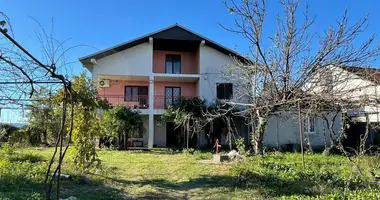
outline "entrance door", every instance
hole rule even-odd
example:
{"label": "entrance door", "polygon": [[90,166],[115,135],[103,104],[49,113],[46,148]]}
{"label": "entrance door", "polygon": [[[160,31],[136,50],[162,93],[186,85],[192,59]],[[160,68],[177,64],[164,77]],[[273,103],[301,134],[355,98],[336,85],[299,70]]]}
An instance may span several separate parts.
{"label": "entrance door", "polygon": [[167,122],[166,125],[166,146],[169,147],[180,147],[181,143],[181,138],[180,129],[175,129],[175,126],[173,122]]}

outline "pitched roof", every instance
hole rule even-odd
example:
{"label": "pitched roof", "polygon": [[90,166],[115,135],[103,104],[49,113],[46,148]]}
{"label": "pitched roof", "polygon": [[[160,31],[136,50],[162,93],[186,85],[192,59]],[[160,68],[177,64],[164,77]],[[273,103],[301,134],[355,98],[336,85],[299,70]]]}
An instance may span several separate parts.
{"label": "pitched roof", "polygon": [[143,43],[148,42],[150,37],[154,39],[182,40],[189,41],[197,41],[201,42],[203,40],[205,41],[205,45],[209,46],[227,55],[235,56],[240,59],[247,60],[247,58],[245,58],[235,51],[228,48],[194,32],[178,24],[173,25],[165,28],[148,34],[134,39],[126,42],[92,54],[79,58],[82,63],[90,62],[91,59],[99,59],[110,55],[124,50]]}
{"label": "pitched roof", "polygon": [[377,84],[380,84],[380,69],[365,67],[355,67],[341,66],[341,68],[356,75],[357,75],[362,78],[373,82]]}

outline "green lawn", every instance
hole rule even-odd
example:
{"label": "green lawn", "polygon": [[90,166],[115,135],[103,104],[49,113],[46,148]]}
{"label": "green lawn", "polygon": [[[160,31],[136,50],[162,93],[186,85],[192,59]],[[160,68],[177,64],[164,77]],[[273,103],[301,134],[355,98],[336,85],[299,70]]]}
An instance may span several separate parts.
{"label": "green lawn", "polygon": [[[263,158],[255,157],[243,163],[217,164],[198,163],[197,159],[210,157],[212,155],[202,153],[194,155],[162,151],[143,152],[135,151],[99,151],[99,155],[102,161],[102,169],[94,171],[92,175],[87,175],[89,181],[85,183],[78,181],[82,178],[73,171],[69,154],[63,172],[74,175],[73,180],[64,180],[61,190],[62,197],[74,196],[78,199],[266,199],[279,198],[288,199],[292,197],[302,199],[318,196],[335,199],[331,195],[336,194],[356,196],[356,192],[370,194],[379,192],[377,184],[368,173],[368,169],[380,175],[380,165],[379,157],[366,157],[357,162],[363,173],[355,173],[356,168],[345,158],[340,156],[306,155],[306,170],[302,171],[300,154],[290,154],[270,155]],[[52,149],[30,148],[26,149],[18,149],[14,156],[6,155],[4,151],[0,150],[0,199],[29,199],[33,194],[37,197],[39,193],[43,194],[43,177],[47,165],[46,161],[39,161],[39,155],[47,160],[52,153]],[[379,196],[367,196],[372,199]]]}

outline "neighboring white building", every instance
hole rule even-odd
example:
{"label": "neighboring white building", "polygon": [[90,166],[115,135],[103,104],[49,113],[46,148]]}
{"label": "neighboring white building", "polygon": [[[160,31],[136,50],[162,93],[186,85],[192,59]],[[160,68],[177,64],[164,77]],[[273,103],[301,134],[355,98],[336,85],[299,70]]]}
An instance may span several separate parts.
{"label": "neighboring white building", "polygon": [[[343,112],[347,113],[350,120],[350,125],[349,125],[346,133],[348,142],[352,144],[358,141],[360,137],[365,131],[366,115],[371,124],[370,131],[370,135],[367,141],[368,144],[373,144],[375,141],[378,133],[374,128],[380,123],[380,107],[379,103],[380,85],[380,69],[362,67],[330,66],[321,72],[317,72],[313,79],[306,85],[305,90],[314,95],[322,95],[323,97],[341,100],[345,100],[340,103],[348,104]],[[327,130],[327,126],[323,127],[321,124],[323,120],[316,118],[315,129],[319,136],[316,140],[315,144],[319,144],[323,135],[319,130]],[[336,133],[338,133],[341,125],[340,117],[337,116],[334,129]]]}
{"label": "neighboring white building", "polygon": [[[353,122],[348,130],[349,138],[354,140],[358,135],[363,134],[366,118],[364,117],[367,113],[370,123],[379,123],[380,113],[379,115],[380,107],[378,103],[380,91],[380,69],[357,67],[340,67],[332,66],[324,69],[322,72],[317,72],[313,79],[304,87],[305,91],[313,95],[321,95],[326,98],[341,99],[351,102],[351,109],[345,110]],[[298,120],[298,116],[296,112],[287,112],[270,117],[265,131],[264,144],[271,147],[280,147],[287,144],[300,144],[300,138]],[[307,117],[302,118],[305,144],[309,142],[312,147],[323,147],[326,141],[328,146],[330,142],[330,133],[327,124],[323,118],[311,116]],[[338,134],[341,127],[341,112],[335,119],[333,130]],[[332,120],[332,113],[327,117]],[[371,131],[372,137],[376,134]]]}
{"label": "neighboring white building", "polygon": [[379,116],[380,107],[379,102],[380,98],[380,70],[375,68],[355,67],[342,67],[332,66],[317,74],[315,80],[310,82],[308,86],[315,95],[323,95],[327,97],[331,96],[334,99],[342,99],[351,102],[352,109],[346,111],[355,120],[359,122],[365,122],[365,114],[368,114],[369,120],[372,123],[376,123],[380,122],[380,114]]}
{"label": "neighboring white building", "polygon": [[[277,148],[286,146],[287,145],[300,145],[300,132],[298,119],[298,115],[296,111],[293,112],[284,112],[280,114],[274,115],[269,118],[264,137],[264,142],[265,146]],[[313,116],[307,117],[303,116],[302,123],[303,134],[304,142],[304,146],[308,147],[309,144],[312,148],[324,147],[325,141],[328,146],[330,143],[330,133],[327,125],[323,118]],[[340,129],[341,121],[340,116],[337,116],[335,120],[333,128],[336,134]],[[329,121],[332,119],[332,115],[328,116]]]}
{"label": "neighboring white building", "polygon": [[[92,74],[93,80],[99,82],[98,93],[100,97],[105,98],[113,105],[123,104],[139,110],[143,116],[147,133],[143,135],[137,135],[129,140],[141,140],[146,147],[171,147],[180,146],[184,142],[183,134],[179,133],[180,129],[174,130],[173,122],[165,122],[161,117],[168,105],[180,97],[199,97],[211,102],[218,98],[227,99],[231,97],[236,89],[237,85],[220,73],[225,70],[227,66],[233,62],[232,57],[243,59],[239,54],[213,41],[176,24],[171,26],[99,52],[86,56],[79,59],[82,63]],[[238,123],[237,128],[242,135],[247,135],[247,126],[242,123]],[[204,144],[206,139],[202,136],[196,139],[198,144]]]}

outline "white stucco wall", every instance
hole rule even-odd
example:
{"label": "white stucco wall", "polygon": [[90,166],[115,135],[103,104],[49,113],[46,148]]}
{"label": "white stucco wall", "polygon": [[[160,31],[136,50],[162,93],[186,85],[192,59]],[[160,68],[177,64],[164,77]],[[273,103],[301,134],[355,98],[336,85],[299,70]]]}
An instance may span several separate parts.
{"label": "white stucco wall", "polygon": [[305,89],[316,94],[320,94],[325,95],[329,93],[336,98],[339,97],[358,100],[356,99],[365,96],[363,95],[373,96],[380,92],[380,88],[372,82],[346,70],[339,67],[330,66],[322,69],[313,76],[306,85]]}
{"label": "white stucco wall", "polygon": [[166,147],[166,121],[163,119],[161,119],[161,125],[157,125],[156,122],[157,119],[162,117],[160,116],[162,115],[155,115],[154,118],[154,143],[152,143],[158,147]]}
{"label": "white stucco wall", "polygon": [[[379,98],[380,94],[380,86],[373,82],[355,74],[339,67],[331,66],[325,69],[321,72],[316,73],[316,77],[309,82],[306,86],[309,90],[315,94],[325,96],[330,95],[334,98],[339,99],[347,99],[345,100],[360,102],[361,105],[358,103],[357,107],[353,105],[351,109],[347,112],[352,116],[358,115],[361,117],[355,117],[356,120],[364,122],[365,120],[363,113],[368,113],[369,115],[370,122],[380,122],[380,105],[376,104],[375,100]],[[327,86],[320,83],[329,76],[331,78]],[[368,100],[372,101],[370,105]],[[369,73],[368,73],[368,75],[374,75]]]}
{"label": "white stucco wall", "polygon": [[143,145],[146,146],[148,145],[148,135],[149,125],[149,121],[148,121],[149,119],[147,115],[142,115],[142,119],[144,123],[143,125],[145,130],[145,131],[143,135]]}
{"label": "white stucco wall", "polygon": [[98,75],[127,75],[144,76],[148,76],[152,74],[153,58],[153,48],[152,44],[146,43],[141,44],[125,50],[105,57],[98,60],[97,61],[98,64],[94,66],[92,73],[94,79],[96,79]]}
{"label": "white stucco wall", "polygon": [[[272,116],[269,118],[264,137],[264,145],[270,147],[280,147],[287,144],[300,144],[300,138],[299,131],[298,118],[297,114],[283,113],[281,117],[277,116]],[[329,138],[330,138],[328,129],[327,124],[323,122],[323,119],[316,117],[315,120],[315,133],[312,134],[304,133],[304,145],[307,146],[308,139],[310,139],[310,143],[312,147],[324,147],[324,130],[326,134],[327,144],[329,144]],[[335,118],[334,128],[334,132],[338,133],[340,126],[340,119],[339,115]],[[332,116],[333,115],[328,116],[331,122]],[[325,126],[323,130],[323,128],[323,124]]]}
{"label": "white stucco wall", "polygon": [[336,94],[340,95],[345,98],[349,98],[350,99],[363,97],[366,95],[371,96],[375,96],[377,92],[379,92],[380,91],[376,85],[372,82],[352,73],[345,70],[337,67],[333,67],[333,73],[332,73],[334,77],[333,82],[333,88],[334,94]]}
{"label": "white stucco wall", "polygon": [[[206,46],[202,46],[199,48],[200,54],[199,62],[200,68],[199,93],[200,97],[205,99],[209,102],[212,102],[216,97],[216,87],[217,83],[233,83],[233,81],[228,79],[228,77],[224,76],[221,72],[225,71],[227,66],[234,61],[229,56],[218,51],[210,47]],[[237,91],[236,84],[233,84],[233,92]]]}

